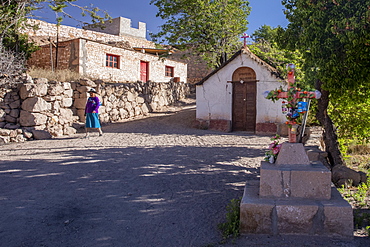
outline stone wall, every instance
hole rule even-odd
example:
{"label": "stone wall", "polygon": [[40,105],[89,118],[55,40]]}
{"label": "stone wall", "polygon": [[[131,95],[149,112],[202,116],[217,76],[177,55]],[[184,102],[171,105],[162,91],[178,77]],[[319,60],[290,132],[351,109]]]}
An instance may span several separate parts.
{"label": "stone wall", "polygon": [[61,82],[49,81],[46,79],[36,79],[28,78],[25,82],[18,85],[12,88],[0,88],[0,144],[12,142],[22,142],[27,140],[40,139],[46,139],[59,136],[75,134],[78,128],[83,127],[84,117],[84,110],[89,90],[94,87],[99,93],[98,97],[103,101],[99,110],[101,123],[107,123],[125,121],[146,115],[150,112],[164,110],[166,106],[170,105],[181,99],[185,98],[189,93],[190,89],[189,84],[169,82],[163,83],[159,82],[115,83],[106,83],[84,79],[77,82]]}

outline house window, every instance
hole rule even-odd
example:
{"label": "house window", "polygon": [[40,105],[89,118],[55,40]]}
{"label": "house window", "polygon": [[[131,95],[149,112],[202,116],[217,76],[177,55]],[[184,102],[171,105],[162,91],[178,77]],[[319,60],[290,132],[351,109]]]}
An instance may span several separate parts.
{"label": "house window", "polygon": [[168,66],[166,66],[165,69],[165,76],[172,77],[174,76],[174,67]]}
{"label": "house window", "polygon": [[117,68],[119,68],[119,57],[118,55],[106,54],[106,67]]}

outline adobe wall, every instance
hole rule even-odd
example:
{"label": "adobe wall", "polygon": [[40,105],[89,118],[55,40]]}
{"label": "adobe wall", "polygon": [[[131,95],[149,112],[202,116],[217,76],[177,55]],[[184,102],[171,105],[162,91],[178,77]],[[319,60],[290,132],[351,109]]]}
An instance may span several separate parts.
{"label": "adobe wall", "polygon": [[[88,30],[83,29],[64,25],[59,25],[59,37],[60,41],[62,41],[79,38],[83,38],[106,43],[113,42],[128,42],[131,47],[138,47],[155,48],[155,44],[152,42],[145,39],[129,35],[120,35],[122,36],[108,34],[106,33]],[[48,37],[51,37],[53,42],[56,42],[57,30],[57,24],[48,23],[44,21],[29,19],[29,23],[33,25],[38,25],[39,29],[35,30],[31,28],[24,30],[25,33],[34,40],[40,45],[48,44]]]}
{"label": "adobe wall", "polygon": [[[59,42],[57,69],[67,69],[72,71],[79,72],[79,53],[80,47],[79,40],[69,40],[71,41]],[[41,46],[40,49],[34,52],[31,57],[27,62],[27,65],[31,67],[34,66],[46,69],[56,68],[55,60],[56,56],[56,48],[49,45]]]}
{"label": "adobe wall", "polygon": [[100,118],[103,123],[108,123],[126,121],[147,115],[149,112],[165,110],[165,107],[170,105],[186,97],[189,93],[189,84],[168,82],[168,83],[157,82],[137,83],[103,83],[99,81],[94,82],[90,80],[85,79],[78,82],[62,82],[48,81],[45,79],[33,79],[28,77],[24,82],[20,83],[12,88],[0,87],[0,144],[12,142],[23,142],[27,140],[40,139],[46,139],[59,136],[75,134],[77,130],[82,130],[84,125],[84,109],[88,95],[87,91],[94,87],[100,93],[98,97],[102,100],[102,105],[100,109]]}

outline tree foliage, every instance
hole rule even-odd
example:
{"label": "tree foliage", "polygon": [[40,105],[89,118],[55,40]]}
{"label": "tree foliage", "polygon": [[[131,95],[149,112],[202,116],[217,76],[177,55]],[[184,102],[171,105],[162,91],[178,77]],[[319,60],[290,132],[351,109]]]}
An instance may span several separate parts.
{"label": "tree foliage", "polygon": [[360,102],[368,102],[369,95],[361,92],[370,87],[370,0],[282,0],[286,8],[286,17],[291,22],[279,38],[279,42],[292,49],[298,49],[302,54],[305,61],[304,71],[306,81],[316,82],[317,89],[322,90],[323,98],[319,100],[319,109],[317,117],[325,129],[325,141],[333,165],[340,164],[342,160],[338,157],[336,135],[332,120],[339,130],[339,134],[344,136],[355,135],[362,135],[360,129],[369,118],[364,114],[350,114]]}
{"label": "tree foliage", "polygon": [[18,75],[24,72],[25,68],[24,64],[26,60],[37,47],[28,42],[28,37],[20,31],[21,29],[28,25],[27,18],[31,16],[32,11],[46,6],[56,13],[56,18],[58,25],[63,19],[63,17],[75,18],[67,13],[64,9],[68,6],[76,7],[81,9],[83,15],[89,14],[94,25],[110,18],[105,11],[104,13],[104,18],[99,16],[100,9],[92,7],[82,7],[74,3],[78,0],[0,0],[1,4],[0,9],[0,84],[9,84],[13,83]]}
{"label": "tree foliage", "polygon": [[60,24],[64,17],[76,19],[76,18],[68,14],[64,9],[68,6],[76,7],[80,9],[82,15],[90,15],[93,24],[97,24],[110,19],[110,16],[103,10],[104,17],[102,17],[98,14],[102,11],[98,8],[90,6],[80,6],[74,3],[78,0],[0,0],[1,3],[0,8],[0,48],[5,48],[17,52],[23,52],[27,55],[34,50],[34,47],[30,46],[27,41],[27,37],[20,32],[20,29],[27,25],[27,17],[30,17],[33,11],[40,8],[47,7],[55,12],[57,23]]}
{"label": "tree foliage", "polygon": [[370,84],[370,0],[284,0],[283,3],[287,9],[285,14],[290,22],[283,38],[280,41],[300,50],[307,65],[307,71],[312,80],[319,79],[324,82],[323,88],[330,91],[331,94],[336,94],[341,95],[344,90],[351,90],[361,85]]}
{"label": "tree foliage", "polygon": [[161,18],[167,22],[161,26],[161,30],[156,34],[152,34],[153,40],[162,43],[166,42],[183,50],[192,50],[197,55],[203,58],[210,66],[215,67],[219,66],[227,59],[227,55],[231,54],[240,48],[240,36],[247,28],[247,18],[250,12],[249,2],[245,0],[175,0],[171,1],[165,0],[152,0],[151,3],[158,7],[157,17]]}
{"label": "tree foliage", "polygon": [[281,27],[273,28],[267,25],[263,25],[252,34],[252,38],[254,42],[248,46],[251,51],[269,64],[277,69],[279,73],[282,77],[286,77],[287,73],[286,65],[290,63],[295,64],[296,76],[296,80],[299,84],[298,87],[304,88],[303,74],[302,67],[304,62],[301,53],[297,50],[293,50],[285,49],[280,47],[278,41],[279,32],[283,31]]}

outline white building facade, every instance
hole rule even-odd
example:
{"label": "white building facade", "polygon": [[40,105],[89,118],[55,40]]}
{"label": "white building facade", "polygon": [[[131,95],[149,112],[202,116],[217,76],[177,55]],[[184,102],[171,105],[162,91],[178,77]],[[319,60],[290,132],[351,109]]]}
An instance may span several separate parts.
{"label": "white building facade", "polygon": [[250,52],[248,48],[244,48],[238,52],[222,66],[213,72],[197,84],[196,91],[197,106],[196,113],[196,118],[200,126],[199,127],[219,130],[227,132],[232,131],[245,131],[257,133],[283,132],[284,126],[286,119],[281,110],[281,100],[275,103],[270,100],[265,99],[263,95],[264,91],[270,91],[285,85],[285,82],[279,76],[275,69]]}

